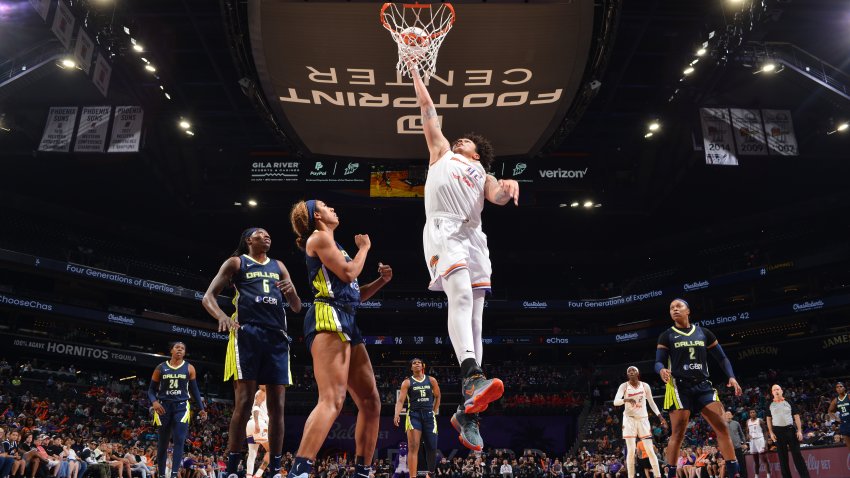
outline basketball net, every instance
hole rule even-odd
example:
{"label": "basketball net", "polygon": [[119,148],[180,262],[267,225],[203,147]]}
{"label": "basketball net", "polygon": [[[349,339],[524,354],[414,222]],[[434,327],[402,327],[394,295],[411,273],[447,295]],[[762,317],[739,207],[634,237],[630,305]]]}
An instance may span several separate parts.
{"label": "basketball net", "polygon": [[408,4],[384,3],[381,10],[381,23],[390,33],[398,48],[399,59],[396,66],[397,70],[404,76],[411,77],[409,62],[424,73],[428,75],[435,73],[438,51],[448,32],[452,27],[456,17],[454,9],[450,3],[438,4]]}

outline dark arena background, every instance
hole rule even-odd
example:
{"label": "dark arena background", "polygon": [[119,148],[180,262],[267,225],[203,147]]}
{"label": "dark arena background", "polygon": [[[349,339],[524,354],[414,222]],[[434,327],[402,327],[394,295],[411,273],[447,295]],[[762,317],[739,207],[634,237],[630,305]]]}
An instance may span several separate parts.
{"label": "dark arena background", "polygon": [[[294,202],[315,197],[334,207],[341,223],[334,237],[353,255],[355,234],[369,234],[372,242],[360,284],[375,280],[379,263],[392,265],[393,279],[357,311],[382,404],[373,476],[407,476],[397,461],[405,430],[392,424],[397,394],[415,356],[441,385],[435,476],[443,478],[627,477],[622,408],[612,403],[630,365],[637,366],[661,407],[666,387],[654,369],[658,336],[671,327],[670,301],[686,299],[693,323],[715,332],[744,392],[736,397],[716,359],[707,359],[719,400],[746,433],[749,409],[765,420],[773,401],[771,386],[779,383],[801,419],[801,455],[810,477],[850,477],[850,429],[829,410],[850,365],[850,5],[837,0],[611,0],[454,2],[457,20],[443,42],[429,89],[449,141],[472,130],[491,138],[497,154],[490,173],[519,183],[519,205],[486,205],[482,216],[494,272],[483,321],[484,372],[505,382],[505,394],[480,416],[484,451],[469,452],[449,421],[463,399],[457,358],[448,335],[446,294],[431,291],[421,243],[428,150],[412,81],[396,72],[397,47],[379,20],[380,2],[266,0],[0,0],[0,426],[9,445],[0,454],[0,476],[78,478],[83,450],[91,441],[123,463],[100,476],[156,476],[157,454],[157,434],[147,393],[152,371],[170,356],[170,343],[183,341],[207,407],[207,420],[191,420],[182,477],[226,477],[228,426],[234,405],[234,387],[222,381],[228,337],[201,305],[203,294],[247,227],[263,227],[274,241],[268,254],[286,264],[305,309],[287,314],[293,384],[286,389],[283,473],[290,470],[318,391],[303,331],[305,312],[313,303],[303,252],[296,248],[289,215]],[[317,457],[314,473],[321,478],[353,476],[357,406],[347,398]],[[695,412],[684,438],[685,457],[703,450],[710,465],[682,468],[682,476],[726,476],[716,432]],[[783,476],[775,442],[769,439],[756,475],[754,456],[743,446],[741,476]],[[41,458],[14,447],[12,432],[51,440]],[[662,462],[671,430],[650,413],[652,440]],[[223,311],[232,313],[233,287],[217,298]],[[789,457],[791,477],[802,476]]]}

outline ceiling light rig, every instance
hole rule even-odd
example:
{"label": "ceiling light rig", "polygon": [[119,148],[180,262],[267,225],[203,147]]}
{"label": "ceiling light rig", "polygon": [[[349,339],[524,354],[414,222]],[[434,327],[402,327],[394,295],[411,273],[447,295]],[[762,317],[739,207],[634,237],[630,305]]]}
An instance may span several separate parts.
{"label": "ceiling light rig", "polygon": [[845,134],[849,132],[850,132],[850,122],[845,121],[837,125],[834,130],[828,132],[827,135],[831,135],[837,133]]}

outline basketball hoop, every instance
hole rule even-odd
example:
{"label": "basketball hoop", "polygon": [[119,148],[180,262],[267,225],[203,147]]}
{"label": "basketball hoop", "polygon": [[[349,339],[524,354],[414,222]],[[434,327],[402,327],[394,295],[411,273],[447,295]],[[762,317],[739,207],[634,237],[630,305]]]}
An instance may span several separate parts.
{"label": "basketball hoop", "polygon": [[435,72],[438,51],[446,35],[452,27],[456,17],[455,11],[451,3],[429,4],[406,4],[384,3],[381,9],[380,18],[382,25],[387,29],[398,46],[399,59],[396,68],[403,75],[411,77],[407,60],[412,60],[424,73],[431,74]]}

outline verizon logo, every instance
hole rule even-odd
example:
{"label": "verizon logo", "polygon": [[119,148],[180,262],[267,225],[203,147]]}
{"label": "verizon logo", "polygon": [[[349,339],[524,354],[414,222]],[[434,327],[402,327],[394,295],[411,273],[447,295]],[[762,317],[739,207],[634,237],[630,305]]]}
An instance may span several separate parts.
{"label": "verizon logo", "polygon": [[539,170],[539,174],[541,178],[563,178],[572,179],[576,178],[581,179],[587,174],[588,168],[581,170],[566,170],[558,168],[553,170]]}

